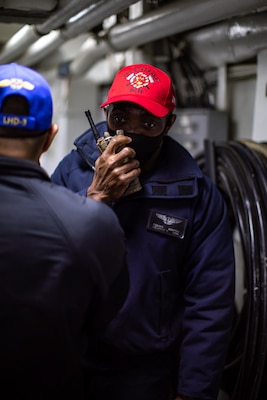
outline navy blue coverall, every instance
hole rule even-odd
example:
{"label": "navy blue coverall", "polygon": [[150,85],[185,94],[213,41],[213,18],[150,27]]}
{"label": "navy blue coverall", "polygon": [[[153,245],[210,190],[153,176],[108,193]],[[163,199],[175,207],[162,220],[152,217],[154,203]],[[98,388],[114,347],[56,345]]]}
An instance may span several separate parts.
{"label": "navy blue coverall", "polygon": [[[130,276],[130,291],[124,306],[110,324],[98,348],[91,350],[96,360],[90,363],[90,377],[94,376],[96,391],[92,399],[103,400],[109,398],[119,400],[168,400],[172,380],[177,383],[177,392],[202,400],[216,400],[231,330],[234,300],[234,275],[235,266],[232,235],[227,214],[227,208],[222,196],[209,178],[203,175],[196,162],[180,144],[167,136],[164,141],[161,153],[154,167],[148,172],[140,176],[142,187],[141,191],[122,198],[112,205],[125,232]],[[52,181],[84,196],[94,174],[89,165],[99,156],[92,133],[89,129],[74,141],[77,149],[72,150],[59,164],[52,176]],[[107,127],[105,121],[96,126],[102,136]]]}
{"label": "navy blue coverall", "polygon": [[114,213],[108,206],[90,199],[86,199],[52,183],[44,170],[35,162],[9,157],[0,156],[0,196],[1,200],[0,215],[1,226],[0,235],[0,384],[3,398],[14,400],[22,399],[35,400],[60,400],[67,399],[84,400],[83,365],[89,341],[91,345],[102,332],[104,327],[122,304],[128,291],[128,270],[126,264],[124,234]]}

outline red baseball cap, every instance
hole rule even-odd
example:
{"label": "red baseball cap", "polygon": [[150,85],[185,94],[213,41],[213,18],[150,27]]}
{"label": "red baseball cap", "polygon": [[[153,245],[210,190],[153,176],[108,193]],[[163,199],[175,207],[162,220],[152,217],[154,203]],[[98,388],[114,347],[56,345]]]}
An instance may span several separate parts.
{"label": "red baseball cap", "polygon": [[108,93],[107,100],[99,106],[102,108],[112,103],[124,101],[132,102],[137,104],[144,108],[149,112],[154,115],[161,118],[166,116],[169,112],[173,112],[176,104],[175,94],[170,77],[165,72],[160,69],[148,64],[132,64],[134,65],[127,66],[118,71],[115,77]]}

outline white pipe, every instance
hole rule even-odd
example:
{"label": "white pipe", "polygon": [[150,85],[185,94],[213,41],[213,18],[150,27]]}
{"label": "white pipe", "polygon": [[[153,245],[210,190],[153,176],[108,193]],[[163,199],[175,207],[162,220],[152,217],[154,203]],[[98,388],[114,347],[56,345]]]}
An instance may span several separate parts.
{"label": "white pipe", "polygon": [[[119,51],[124,51],[131,47],[145,44],[154,40],[166,37],[175,34],[188,31],[222,19],[233,17],[235,14],[252,11],[259,7],[267,6],[267,1],[249,0],[242,0],[242,5],[240,1],[230,0],[226,0],[218,5],[218,1],[210,0],[198,1],[200,0],[183,0],[178,3],[173,3],[160,7],[156,10],[152,11],[137,19],[126,23],[115,26],[110,30],[106,38],[114,52]],[[95,57],[91,58],[89,53],[81,48],[81,50],[70,65],[70,69],[74,75],[78,75],[89,69],[95,61]],[[109,45],[104,46],[109,52]],[[91,48],[91,52],[95,51]]]}
{"label": "white pipe", "polygon": [[28,66],[32,66],[36,63],[39,62],[50,53],[60,46],[64,42],[77,36],[85,32],[89,32],[92,28],[102,23],[104,19],[108,17],[113,13],[118,13],[125,9],[135,1],[133,0],[99,0],[98,2],[93,4],[82,17],[77,20],[77,21],[66,24],[66,27],[59,31],[55,39],[51,40],[45,36],[34,43],[23,55],[18,61]]}
{"label": "white pipe", "polygon": [[171,3],[165,6],[160,7],[155,11],[146,14],[142,17],[130,22],[116,26],[110,31],[108,38],[113,48],[121,51],[127,47],[136,46],[143,44],[175,34],[188,31],[225,19],[229,18],[242,13],[255,11],[259,7],[267,6],[267,0],[244,0],[240,1],[228,0],[221,1],[207,0],[186,0],[175,3]]}
{"label": "white pipe", "polygon": [[[107,38],[114,52],[119,51],[125,51],[130,47],[148,43],[154,40],[166,37],[175,34],[192,30],[241,13],[247,13],[267,6],[267,0],[242,0],[242,2],[235,0],[225,0],[222,2],[211,0],[182,0],[177,3],[172,3],[158,8],[133,21],[116,26],[110,30]],[[38,40],[33,47],[29,49],[22,58],[29,66],[41,60],[62,43],[67,40],[96,26],[105,18],[122,10],[135,2],[127,0],[100,0],[88,14],[73,24],[69,24],[66,28],[62,30],[55,41],[43,41],[40,52]],[[92,64],[90,59],[90,55],[85,56],[82,51],[74,61],[81,71],[87,70]],[[102,45],[101,50],[105,50],[110,51],[109,45]],[[75,69],[71,64],[71,69],[75,74]],[[97,54],[103,56],[102,51]],[[17,44],[17,50],[21,47]],[[4,61],[0,57],[0,63]],[[79,62],[79,57],[83,61]],[[97,60],[93,57],[94,62]]]}
{"label": "white pipe", "polygon": [[[41,36],[48,34],[49,32],[58,28],[68,21],[68,20],[86,7],[88,8],[91,4],[96,4],[96,0],[73,0],[62,9],[55,13],[50,17],[43,23],[35,26],[33,25],[26,25],[23,27],[16,33],[12,36],[2,49],[0,55],[0,64],[8,63],[15,60],[34,43],[39,40]],[[54,49],[53,44],[48,40],[48,46],[51,45],[51,52]],[[46,55],[48,52],[43,52],[42,54]]]}
{"label": "white pipe", "polygon": [[88,64],[92,65],[105,56],[109,51],[112,52],[112,50],[109,45],[107,41],[101,41],[99,44],[94,37],[89,37],[82,45],[80,51],[80,56],[74,59],[70,66],[69,72],[73,76],[80,76],[87,72],[88,68]]}
{"label": "white pipe", "polygon": [[39,61],[47,56],[53,51],[58,50],[64,42],[63,36],[60,36],[60,31],[56,30],[42,37],[37,41],[29,47],[27,51],[23,53],[24,54],[15,61],[20,64],[30,66],[35,64]]}
{"label": "white pipe", "polygon": [[50,17],[43,23],[36,26],[36,30],[41,34],[46,34],[53,30],[60,28],[64,24],[72,17],[76,16],[80,12],[97,2],[96,0],[72,0],[71,2],[66,4],[63,8],[54,14]]}
{"label": "white pipe", "polygon": [[3,64],[11,62],[17,58],[24,50],[28,48],[29,45],[33,43],[40,38],[34,27],[35,26],[26,25],[18,31],[12,37],[5,45],[2,50],[0,54],[0,64]]}
{"label": "white pipe", "polygon": [[62,34],[66,39],[74,37],[81,33],[88,32],[93,28],[97,26],[102,23],[104,19],[112,15],[115,15],[125,10],[132,4],[137,0],[100,0],[90,8],[87,13],[74,23],[67,24],[66,28],[61,29]]}
{"label": "white pipe", "polygon": [[189,44],[192,52],[192,56],[196,59],[200,68],[207,69],[214,67],[219,67],[227,63],[234,63],[243,61],[256,56],[258,52],[267,47],[267,12],[232,19],[228,21],[207,27],[188,34],[185,38]]}

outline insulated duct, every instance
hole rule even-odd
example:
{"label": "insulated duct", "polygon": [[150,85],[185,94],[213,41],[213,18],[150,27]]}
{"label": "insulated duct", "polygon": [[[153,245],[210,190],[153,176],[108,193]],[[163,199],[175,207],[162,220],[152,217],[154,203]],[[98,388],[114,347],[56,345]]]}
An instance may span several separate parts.
{"label": "insulated duct", "polygon": [[200,68],[205,69],[222,66],[228,63],[234,63],[246,60],[256,56],[259,51],[267,47],[267,12],[257,14],[253,14],[248,16],[237,18],[198,30],[186,36],[185,40],[189,43],[193,56],[197,61]]}
{"label": "insulated duct", "polygon": [[[46,57],[50,53],[56,49],[67,40],[91,29],[96,26],[113,13],[118,13],[132,4],[135,0],[73,0],[62,9],[51,16],[44,23],[37,25],[26,25],[11,38],[6,44],[0,54],[0,63],[6,63],[12,61],[17,58],[26,51],[25,55],[18,61],[24,64],[31,65]],[[52,31],[64,26],[60,31],[54,32]],[[71,23],[71,18],[75,19]],[[31,44],[33,47],[28,49]],[[81,12],[81,15],[76,15]]]}
{"label": "insulated duct", "polygon": [[[154,40],[166,37],[173,34],[185,32],[240,14],[253,12],[267,6],[267,0],[245,0],[241,1],[227,0],[218,3],[213,0],[179,0],[168,4],[146,14],[142,17],[134,20],[114,27],[110,31],[106,38],[109,43],[105,50],[110,51],[110,45],[114,52],[126,50],[131,47],[148,43]],[[46,57],[51,52],[65,41],[80,34],[88,31],[102,22],[104,18],[117,13],[128,7],[136,1],[102,0],[96,4],[90,12],[79,20],[74,22],[70,23],[64,28],[54,37],[46,43],[42,43],[42,51],[39,51],[37,44],[24,55],[19,61],[30,66]],[[91,67],[90,56],[86,59],[82,53],[83,63],[76,62],[80,69],[76,69],[74,64],[71,68],[74,75],[79,75]],[[22,51],[25,50],[26,45],[22,39],[23,47]],[[0,58],[0,63],[4,60]],[[30,34],[31,41],[33,39]]]}
{"label": "insulated duct", "polygon": [[[251,12],[263,6],[267,7],[267,1],[261,1],[251,0],[239,2],[231,0],[227,0],[219,3],[212,0],[198,1],[200,0],[185,0],[187,1],[174,2],[150,12],[141,17],[129,22],[115,26],[108,33],[106,40],[109,44],[105,47],[108,52],[111,47],[115,51],[124,51],[131,47],[141,45],[175,34],[189,31],[217,21],[232,17],[238,14]],[[81,50],[73,61],[70,66],[71,73],[78,76],[86,72],[92,65],[90,55]]]}
{"label": "insulated duct", "polygon": [[251,12],[256,10],[259,7],[267,6],[267,1],[247,0],[242,0],[242,2],[230,0],[225,0],[221,2],[210,0],[201,1],[197,0],[188,0],[171,3],[168,5],[160,7],[156,11],[148,13],[142,17],[126,24],[122,24],[113,28],[108,37],[111,45],[119,51],[123,50],[127,47],[136,46],[175,34],[185,32],[225,19],[230,18],[238,14]]}
{"label": "insulated duct", "polygon": [[[65,26],[60,30],[54,31],[59,25],[57,21],[58,15],[51,16],[49,20],[41,25],[35,26],[27,26],[27,31],[24,31],[24,35],[20,37],[19,33],[15,35],[17,44],[14,44],[14,37],[10,39],[9,48],[4,48],[4,53],[0,54],[0,63],[9,62],[11,56],[16,58],[23,54],[17,61],[22,64],[31,66],[40,61],[68,40],[90,30],[103,22],[103,20],[113,14],[119,13],[135,2],[134,0],[114,0],[82,1],[82,5],[76,4],[76,0],[74,0],[75,7],[75,11],[79,9],[85,12],[75,18],[75,13],[71,12],[71,7],[69,7],[68,13],[60,13],[60,26],[65,22]],[[73,17],[73,21],[69,21],[69,16]],[[50,30],[50,35],[43,35],[46,33]],[[44,36],[39,39],[40,33]],[[31,45],[28,50],[29,43]],[[87,7],[84,7],[85,3]],[[26,33],[28,37],[26,39]],[[36,40],[38,35],[38,40]]]}
{"label": "insulated duct", "polygon": [[22,54],[27,48],[43,36],[65,24],[69,19],[95,2],[94,0],[74,0],[69,3],[63,8],[55,13],[50,17],[43,23],[35,26],[33,25],[26,25],[17,32],[5,45],[2,50],[0,54],[0,63],[7,63],[12,61]]}

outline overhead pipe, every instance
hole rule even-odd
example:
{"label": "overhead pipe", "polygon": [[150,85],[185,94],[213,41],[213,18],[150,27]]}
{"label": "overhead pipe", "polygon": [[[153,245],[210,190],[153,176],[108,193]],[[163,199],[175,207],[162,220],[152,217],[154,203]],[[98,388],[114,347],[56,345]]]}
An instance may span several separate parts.
{"label": "overhead pipe", "polygon": [[[186,32],[196,29],[215,22],[229,18],[241,13],[248,13],[267,7],[267,0],[243,0],[242,2],[231,0],[226,0],[221,3],[216,2],[213,0],[184,0],[177,3],[172,3],[158,8],[136,19],[123,24],[117,25],[110,29],[105,39],[108,43],[105,47],[108,52],[111,46],[114,52],[124,51],[131,47],[145,44],[174,34]],[[91,58],[91,53],[96,54],[93,48],[90,54],[82,48],[70,65],[70,69],[73,74],[77,76],[86,72],[92,65],[92,60],[95,61],[95,57]]]}
{"label": "overhead pipe", "polygon": [[68,22],[64,27],[51,37],[45,38],[45,40],[41,41],[42,38],[32,45],[22,56],[18,61],[22,64],[31,66],[40,61],[65,42],[85,32],[88,32],[95,27],[103,22],[103,20],[113,14],[117,14],[126,9],[131,5],[137,1],[135,0],[99,0],[98,2],[93,4],[83,16],[73,22]]}
{"label": "overhead pipe", "polygon": [[258,52],[267,47],[267,12],[255,14],[239,18],[236,18],[198,30],[184,37],[190,46],[193,58],[198,61],[198,66],[204,70],[211,68],[215,68],[225,64],[241,62],[256,56]]}
{"label": "overhead pipe", "polygon": [[86,14],[75,23],[68,23],[66,27],[61,30],[61,34],[65,39],[69,39],[74,37],[85,32],[89,32],[93,28],[97,26],[103,22],[103,20],[113,15],[118,14],[123,11],[136,2],[136,0],[100,0],[94,7],[89,10],[87,14]]}
{"label": "overhead pipe", "polygon": [[[233,0],[225,0],[223,4],[219,4],[213,0],[182,0],[179,4],[175,3],[160,7],[139,18],[124,24],[118,25],[112,28],[105,39],[109,43],[101,45],[102,51],[99,52],[91,48],[95,56],[91,58],[95,62],[97,57],[103,56],[104,51],[109,52],[111,47],[114,52],[127,50],[129,47],[141,45],[174,34],[185,32],[240,14],[260,10],[267,7],[267,0],[243,0],[242,4]],[[96,26],[109,16],[118,13],[136,1],[118,0],[100,1],[87,15],[72,23],[67,24],[65,28],[52,34],[41,42],[42,37],[26,52],[20,60],[21,63],[31,66],[35,63],[40,61],[67,40],[91,29]],[[87,52],[82,51],[78,55],[71,65],[71,69],[74,75],[78,75],[89,69],[92,64]],[[0,54],[0,63],[3,62]]]}
{"label": "overhead pipe", "polygon": [[[3,1],[3,0],[1,2],[1,8],[3,11],[3,15],[5,15],[5,10],[14,10],[25,11],[33,8],[33,0],[23,0],[23,2],[18,0],[7,0]],[[57,7],[58,5],[58,0],[39,0],[35,2],[34,6],[34,10],[37,11],[51,11]]]}
{"label": "overhead pipe", "polygon": [[25,25],[9,39],[3,47],[0,54],[0,64],[8,63],[13,61],[28,48],[29,45],[33,43],[40,38],[40,37],[36,31],[33,26]]}
{"label": "overhead pipe", "polygon": [[[40,37],[44,36],[50,33],[50,32],[59,28],[66,23],[69,19],[90,6],[97,2],[94,0],[73,0],[69,3],[63,8],[56,12],[44,22],[42,24],[34,25],[25,25],[17,32],[12,36],[2,49],[0,55],[0,64],[8,63],[18,58],[22,53],[28,49],[28,47],[40,39]],[[53,42],[48,40],[53,51],[52,46]]]}
{"label": "overhead pipe", "polygon": [[90,66],[92,66],[98,61],[106,56],[109,52],[113,52],[111,47],[109,45],[108,41],[103,40],[99,42],[93,37],[89,37],[81,46],[80,53],[79,57],[74,59],[74,61],[70,63],[69,70],[70,75],[75,76],[80,76],[87,72],[89,68],[88,65],[88,59],[90,59]]}
{"label": "overhead pipe", "polygon": [[42,37],[30,46],[28,50],[24,52],[22,56],[16,59],[16,62],[23,65],[31,66],[35,64],[39,61],[44,59],[48,56],[54,51],[60,48],[60,47],[64,42],[63,38],[60,35],[60,31],[54,30],[48,34]]}
{"label": "overhead pipe", "polygon": [[241,0],[243,1],[225,0],[222,2],[211,0],[184,0],[160,7],[155,11],[146,14],[142,17],[124,24],[118,25],[111,30],[108,38],[111,45],[119,51],[123,50],[127,47],[136,46],[175,34],[185,32],[211,24],[218,21],[233,17],[242,13],[250,13],[261,7],[267,7],[267,0]]}

